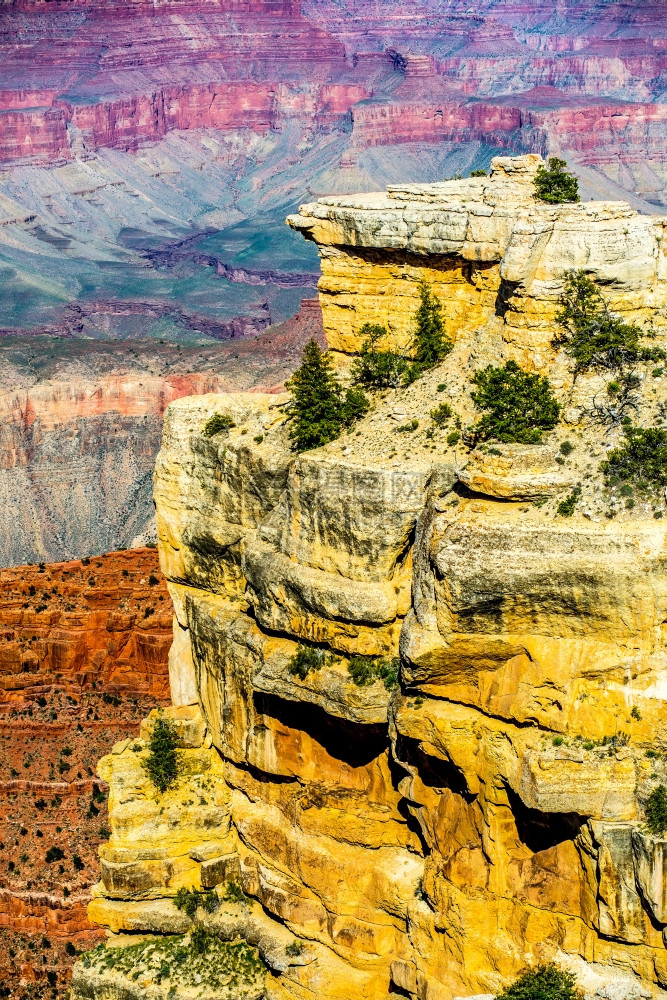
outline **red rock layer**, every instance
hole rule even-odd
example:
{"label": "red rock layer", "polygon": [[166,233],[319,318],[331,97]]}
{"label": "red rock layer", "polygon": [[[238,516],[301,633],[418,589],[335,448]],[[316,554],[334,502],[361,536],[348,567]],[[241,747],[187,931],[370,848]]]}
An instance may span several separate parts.
{"label": "red rock layer", "polygon": [[0,467],[9,468],[31,461],[31,450],[18,448],[14,431],[23,434],[38,420],[40,434],[62,427],[64,423],[110,413],[126,416],[142,416],[148,414],[161,418],[170,402],[183,396],[202,394],[221,390],[221,378],[214,373],[194,373],[167,377],[133,374],[103,377],[93,382],[77,381],[40,383],[32,387],[0,394]]}
{"label": "red rock layer", "polygon": [[165,667],[171,639],[171,603],[158,567],[156,550],[136,549],[74,562],[54,564],[47,568],[19,567],[0,571],[0,704],[32,697],[36,689],[58,683],[72,689],[99,685],[149,694],[160,699],[168,695],[168,678]]}
{"label": "red rock layer", "polygon": [[99,879],[97,848],[106,835],[106,788],[95,776],[96,760],[117,741],[137,734],[141,718],[149,708],[168,699],[167,653],[170,644],[171,604],[159,570],[156,549],[136,549],[82,561],[0,570],[0,990],[16,999],[64,996],[75,952],[89,947],[101,934],[87,922],[86,911],[91,886]]}
{"label": "red rock layer", "polygon": [[443,87],[440,98],[435,92],[423,97],[414,87],[398,89],[393,100],[369,101],[353,109],[353,144],[359,148],[398,142],[484,142],[516,152],[535,152],[545,155],[562,150],[573,152],[579,161],[591,165],[602,165],[619,161],[640,163],[649,158],[665,159],[664,137],[667,127],[667,105],[566,98],[552,87],[539,87],[529,92],[496,99],[462,102]]}
{"label": "red rock layer", "polygon": [[345,70],[344,46],[300,15],[298,0],[208,0],[202,3],[135,3],[119,6],[105,1],[4,4],[0,45],[0,162],[51,164],[103,146],[133,151],[141,142],[154,141],[173,129],[212,128],[247,128],[262,130],[274,127],[286,116],[301,112],[304,97],[308,112],[323,110],[324,117],[348,112],[351,102],[369,95],[361,87],[320,89]]}

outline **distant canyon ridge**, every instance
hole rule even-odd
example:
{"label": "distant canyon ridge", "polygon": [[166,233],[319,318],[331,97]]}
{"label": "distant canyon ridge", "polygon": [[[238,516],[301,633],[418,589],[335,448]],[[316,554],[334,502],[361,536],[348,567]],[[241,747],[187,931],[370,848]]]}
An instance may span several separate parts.
{"label": "distant canyon ridge", "polygon": [[316,299],[303,303],[297,316],[281,325],[270,327],[256,339],[235,340],[206,350],[138,341],[110,343],[45,338],[0,338],[0,372],[6,387],[0,394],[0,564],[6,566],[53,561],[151,542],[154,538],[152,488],[153,465],[161,440],[163,411],[171,401],[182,396],[240,389],[276,390],[298,362],[303,345],[312,336],[323,340],[321,314]]}

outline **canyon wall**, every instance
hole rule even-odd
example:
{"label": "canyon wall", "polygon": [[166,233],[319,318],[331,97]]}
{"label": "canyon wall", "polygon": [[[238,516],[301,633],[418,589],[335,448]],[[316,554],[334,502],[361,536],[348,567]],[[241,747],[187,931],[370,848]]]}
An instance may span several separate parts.
{"label": "canyon wall", "polygon": [[0,398],[0,493],[5,516],[0,519],[0,551],[5,565],[104,551],[118,544],[128,545],[146,529],[151,516],[151,474],[160,439],[162,416],[169,401],[180,396],[217,388],[221,383],[214,374],[166,379],[146,375],[104,378],[91,381],[43,384],[3,394]]}
{"label": "canyon wall", "polygon": [[[575,377],[569,357],[546,340],[562,279],[550,273],[549,254],[554,232],[571,246],[572,207],[557,205],[535,241],[530,222],[543,218],[521,178],[536,167],[531,157],[494,161],[490,185],[507,214],[491,240],[499,215],[472,183],[414,186],[401,210],[401,240],[414,239],[406,286],[440,268],[440,242],[461,240],[450,215],[462,215],[468,238],[448,249],[447,316],[459,290],[480,292],[475,309],[462,312],[452,353],[412,385],[373,393],[369,411],[348,434],[318,449],[294,455],[283,395],[216,394],[177,400],[168,409],[154,477],[160,557],[175,609],[169,718],[178,743],[179,774],[162,792],[149,780],[144,763],[160,713],[148,716],[138,741],[120,741],[98,766],[109,787],[111,837],[101,852],[102,875],[88,914],[110,931],[107,941],[75,966],[73,1000],[110,995],[166,997],[185,982],[196,998],[248,996],[284,1000],[408,997],[431,1000],[497,992],[525,968],[550,960],[574,972],[586,997],[663,997],[667,988],[664,840],[645,824],[648,793],[667,780],[664,696],[665,500],[660,493],[639,492],[631,505],[601,474],[599,460],[624,438],[620,429],[596,424],[591,404],[608,379],[596,373]],[[562,422],[536,445],[469,446],[430,419],[431,409],[446,400],[452,411],[450,427],[468,427],[479,415],[471,396],[472,376],[482,367],[516,358],[538,330],[533,367],[549,377],[563,407]],[[413,295],[396,296],[391,271],[404,252],[393,227],[374,213],[391,198],[359,195],[333,207],[329,199],[306,207],[298,220],[327,256],[357,259],[361,234],[375,270],[372,282],[348,270],[348,307],[325,320],[330,344],[347,313],[359,320],[382,293],[406,329],[415,315]],[[656,268],[661,252],[649,239],[657,222],[617,205],[578,215],[577,252],[588,253],[588,271],[649,331],[665,309]],[[505,275],[528,320],[511,335],[482,265],[493,275],[502,240],[521,230]],[[635,419],[640,426],[665,422],[664,369],[639,363]],[[633,240],[655,267],[643,300],[634,285],[638,275],[621,253],[610,275],[619,218],[645,235]],[[253,959],[233,979],[223,970],[240,938]],[[227,414],[234,426],[209,438],[202,430],[213,413]],[[577,484],[573,510],[564,517],[559,504]],[[326,318],[332,292],[323,276],[321,297]],[[656,327],[654,346],[667,347],[664,329]],[[130,951],[139,930],[150,941]]]}
{"label": "canyon wall", "polygon": [[[602,12],[597,4],[580,4],[564,13],[540,5],[480,4],[475,9],[429,0],[406,12],[399,4],[332,3],[327,0],[304,0],[303,4],[218,2],[111,5],[104,0],[89,0],[76,6],[33,2],[7,4],[0,33],[3,73],[0,77],[0,163],[50,166],[88,158],[104,147],[133,151],[176,130],[281,130],[298,121],[312,137],[331,130],[346,134],[353,115],[356,147],[413,142],[481,142],[516,152],[567,153],[615,183],[652,195],[664,186],[664,140],[665,44],[661,21],[653,7],[641,12],[633,5],[614,5]],[[604,168],[612,161],[644,163],[644,172],[615,176]],[[512,99],[511,109],[493,103],[506,95]],[[587,128],[593,117],[603,128]]]}
{"label": "canyon wall", "polygon": [[[3,750],[0,768],[0,854],[0,988],[17,1000],[55,995],[65,997],[76,952],[93,946],[101,932],[85,916],[91,887],[99,877],[98,847],[107,834],[107,788],[94,774],[95,761],[117,739],[138,734],[140,716],[168,695],[167,657],[171,639],[171,606],[154,548],[110,553],[90,560],[2,570],[0,576],[0,741]],[[64,857],[45,860],[50,848],[61,848]]]}
{"label": "canyon wall", "polygon": [[[183,396],[235,388],[278,389],[295,364],[308,337],[322,338],[321,316],[316,300],[304,300],[299,313],[288,322],[269,328],[264,335],[202,350],[130,341],[113,348],[75,339],[52,349],[53,339],[35,336],[35,348],[21,348],[21,361],[15,362],[15,346],[10,342],[0,353],[6,389],[0,396],[0,561],[4,566],[93,554],[154,536],[154,511],[152,499],[152,471],[160,443],[163,413],[170,402]],[[37,372],[28,359],[33,350],[44,357]],[[78,309],[71,322],[80,324],[83,313]]]}

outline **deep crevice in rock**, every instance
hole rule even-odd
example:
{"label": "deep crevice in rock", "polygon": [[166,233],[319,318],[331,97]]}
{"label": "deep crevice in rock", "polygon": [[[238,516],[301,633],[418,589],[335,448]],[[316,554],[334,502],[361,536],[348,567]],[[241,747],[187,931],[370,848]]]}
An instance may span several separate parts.
{"label": "deep crevice in rock", "polygon": [[443,789],[448,789],[469,803],[475,799],[476,795],[470,792],[463,772],[451,762],[431,755],[425,752],[416,740],[403,736],[399,736],[396,743],[396,748],[399,760],[405,762],[404,766],[410,772],[416,771],[423,784],[428,787]]}
{"label": "deep crevice in rock", "polygon": [[506,785],[508,799],[520,840],[533,854],[550,849],[568,840],[574,840],[588,819],[574,812],[564,813],[548,813],[526,806],[518,794]]}
{"label": "deep crevice in rock", "polygon": [[361,724],[331,716],[318,706],[287,701],[273,695],[255,691],[254,696],[255,709],[258,714],[267,715],[290,728],[303,731],[322,746],[330,756],[345,763],[351,767],[367,766],[389,748],[388,730],[386,724]]}

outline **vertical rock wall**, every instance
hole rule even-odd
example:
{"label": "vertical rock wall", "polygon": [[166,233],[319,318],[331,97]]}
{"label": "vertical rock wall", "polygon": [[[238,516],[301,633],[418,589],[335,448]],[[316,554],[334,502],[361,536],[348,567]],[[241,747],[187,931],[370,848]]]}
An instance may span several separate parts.
{"label": "vertical rock wall", "polygon": [[[144,768],[151,719],[138,742],[119,745],[99,766],[110,787],[111,835],[91,916],[112,930],[110,949],[128,944],[127,932],[192,936],[198,926],[224,939],[245,938],[266,964],[265,996],[271,1000],[387,1000],[392,994],[430,1000],[497,991],[527,965],[553,960],[575,970],[589,995],[618,980],[628,995],[660,995],[667,985],[664,841],[648,832],[644,810],[650,789],[667,780],[664,698],[665,522],[640,505],[615,521],[580,515],[560,520],[541,502],[564,494],[602,444],[604,431],[581,423],[581,467],[556,462],[561,429],[539,445],[468,454],[421,430],[445,383],[461,419],[469,419],[470,397],[463,378],[482,362],[514,350],[503,329],[481,315],[476,331],[462,332],[450,357],[411,387],[379,394],[354,433],[298,458],[290,448],[283,396],[234,394],[185,398],[169,406],[154,480],[160,552],[176,611],[170,673],[182,768],[177,785],[160,796]],[[168,995],[170,975],[146,980],[141,994],[114,962],[96,958],[76,968],[73,998],[101,997],[111,988],[139,997]],[[401,660],[397,683],[373,675],[360,685],[352,677],[361,656]],[[292,659],[302,646],[323,652],[318,665],[299,675]],[[602,212],[593,227],[582,215],[582,243],[591,247],[610,221]],[[202,892],[191,916],[173,904],[179,887]],[[210,438],[203,430],[214,412],[229,415],[234,427]],[[645,379],[641,407],[652,414],[665,392]],[[549,351],[532,355],[536,368],[565,364]],[[655,283],[642,289],[641,309],[663,293]],[[233,996],[200,983],[197,997]],[[574,402],[591,390],[585,378],[577,382]],[[636,219],[637,231],[651,231],[655,221]],[[345,232],[360,231],[350,208]],[[413,437],[398,430],[414,416]],[[544,266],[535,248],[535,274]]]}

